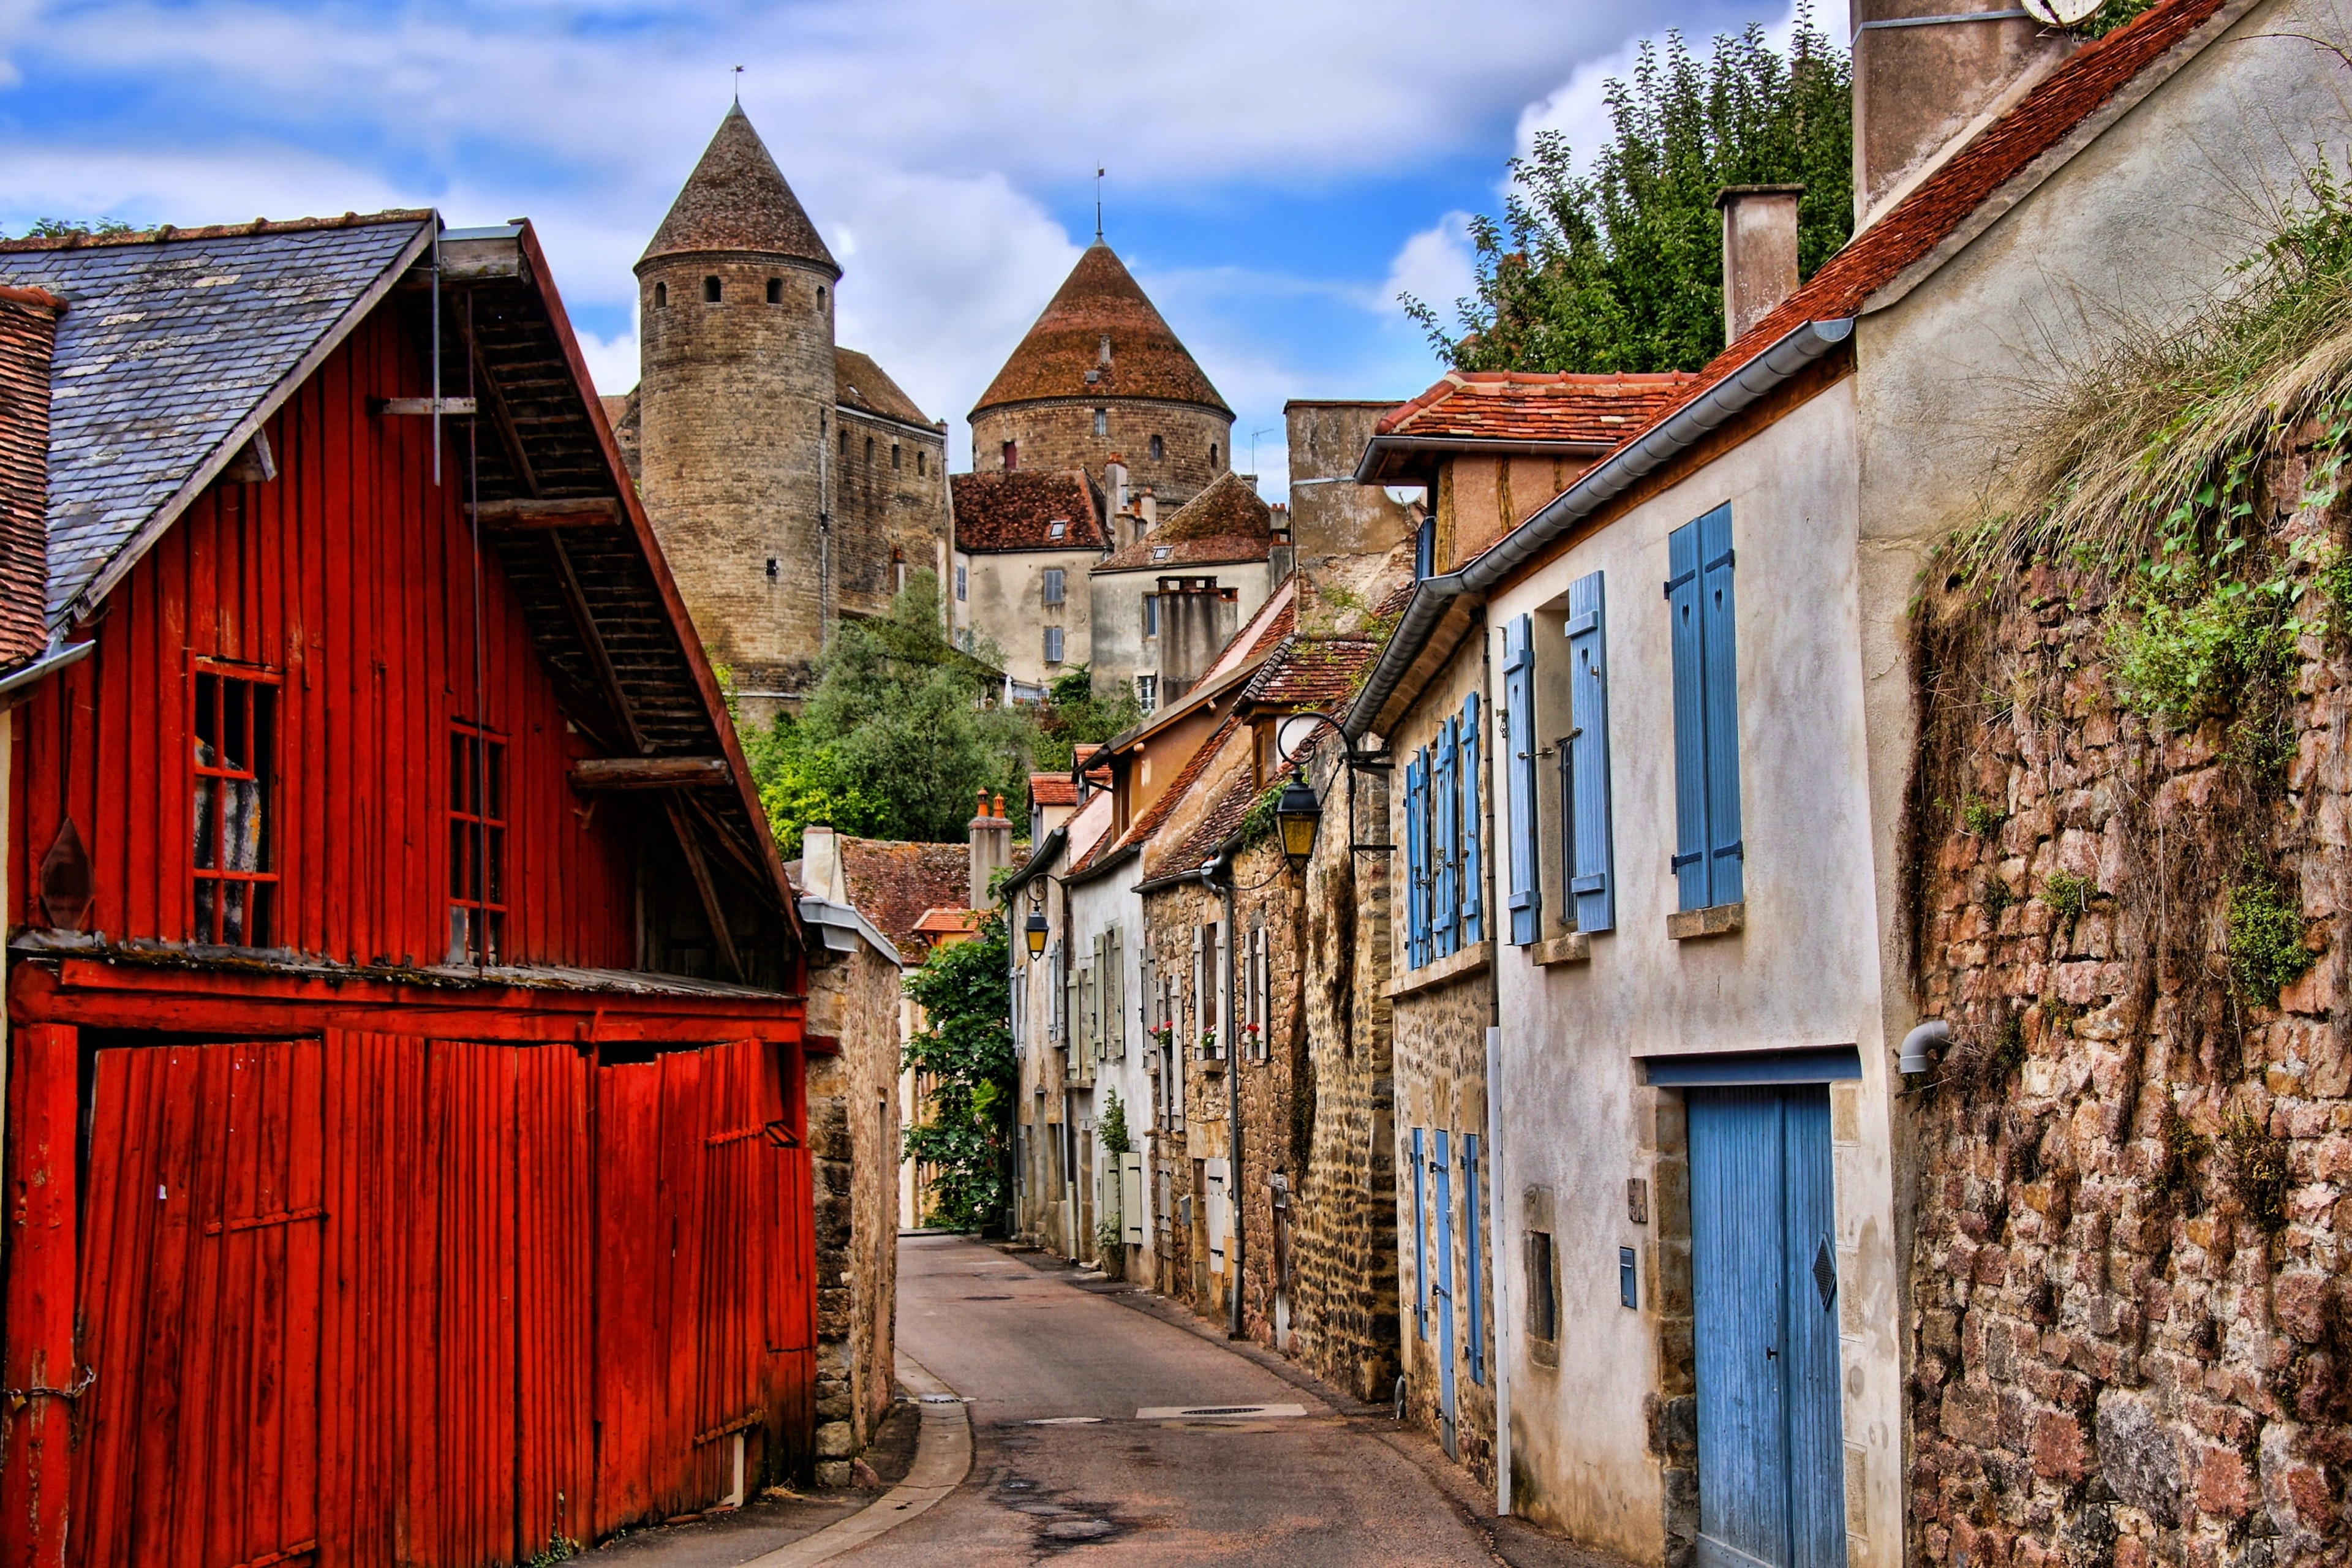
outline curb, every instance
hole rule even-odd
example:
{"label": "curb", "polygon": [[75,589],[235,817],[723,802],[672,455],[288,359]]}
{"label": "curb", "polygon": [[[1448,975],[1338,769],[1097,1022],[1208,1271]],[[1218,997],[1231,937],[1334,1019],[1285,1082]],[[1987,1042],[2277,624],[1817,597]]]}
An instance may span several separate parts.
{"label": "curb", "polygon": [[920,1414],[915,1460],[906,1479],[858,1512],[809,1536],[741,1564],[740,1568],[813,1568],[861,1546],[924,1512],[957,1489],[971,1469],[972,1440],[968,1407],[954,1392],[901,1350],[895,1357],[898,1380],[918,1397]]}

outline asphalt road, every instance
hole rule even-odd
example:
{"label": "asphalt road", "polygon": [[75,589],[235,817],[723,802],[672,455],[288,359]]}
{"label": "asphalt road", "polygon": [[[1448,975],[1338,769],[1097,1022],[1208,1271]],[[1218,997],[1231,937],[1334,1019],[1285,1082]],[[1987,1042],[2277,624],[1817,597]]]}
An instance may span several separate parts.
{"label": "asphalt road", "polygon": [[[1024,1564],[1074,1552],[1089,1564],[1284,1564],[1287,1568],[1369,1564],[1490,1565],[1504,1560],[1463,1501],[1448,1499],[1385,1416],[1349,1415],[1227,1346],[992,1248],[958,1238],[925,1237],[901,1242],[898,1332],[904,1349],[971,1402],[975,1458],[964,1486],[929,1511],[837,1561],[857,1568],[942,1568],[943,1564]],[[1299,1405],[1302,1415],[1269,1418],[1139,1419],[1141,1408]]]}

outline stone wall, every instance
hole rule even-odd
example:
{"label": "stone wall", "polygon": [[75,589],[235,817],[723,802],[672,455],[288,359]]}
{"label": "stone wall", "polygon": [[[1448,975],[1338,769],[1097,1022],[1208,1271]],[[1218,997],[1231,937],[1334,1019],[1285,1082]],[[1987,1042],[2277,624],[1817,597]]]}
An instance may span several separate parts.
{"label": "stone wall", "polygon": [[[1398,1282],[1391,1010],[1383,990],[1389,976],[1391,855],[1355,853],[1348,828],[1350,781],[1333,763],[1328,743],[1315,771],[1327,814],[1306,879],[1305,1059],[1312,1085],[1309,1145],[1294,1196],[1294,1295],[1290,1354],[1324,1379],[1370,1402],[1388,1399],[1399,1368]],[[1385,774],[1365,773],[1353,779],[1355,820],[1375,825],[1387,817]]]}
{"label": "stone wall", "polygon": [[[1107,398],[1100,401],[1041,401],[1005,405],[977,412],[971,421],[973,466],[978,472],[1002,469],[1003,443],[1015,440],[1020,468],[1081,468],[1101,481],[1107,463],[1116,455],[1127,463],[1129,489],[1151,489],[1162,517],[1195,496],[1219,475],[1231,469],[1231,416],[1190,404]],[[1096,436],[1093,413],[1098,407],[1108,411],[1108,435]],[[1150,442],[1156,434],[1163,442],[1163,457],[1153,459]]]}
{"label": "stone wall", "polygon": [[1181,1014],[1175,1025],[1175,1068],[1181,1077],[1182,1126],[1157,1131],[1151,1149],[1154,1166],[1170,1201],[1155,1211],[1166,1220],[1155,1240],[1154,1287],[1209,1315],[1225,1310],[1222,1283],[1210,1276],[1202,1167],[1207,1160],[1226,1158],[1230,1148],[1228,1091],[1224,1068],[1201,1059],[1200,1038],[1208,1012],[1194,989],[1192,937],[1196,927],[1222,919],[1222,900],[1193,881],[1145,893],[1146,934],[1158,976],[1175,979]]}
{"label": "stone wall", "polygon": [[[1912,1560],[1976,1568],[2069,1562],[2259,1568],[2345,1558],[2345,1485],[2352,1458],[2352,1302],[2341,1282],[2352,1193],[2352,1059],[2338,1015],[2352,784],[2352,665],[2340,637],[2303,639],[2283,768],[2252,761],[2223,714],[2191,733],[2159,734],[2116,707],[2109,686],[2101,585],[2040,569],[2005,615],[1953,605],[1924,623],[1922,742],[1912,837],[1921,1012],[1950,1020],[1956,1040],[1915,1098],[1916,1225],[1910,1279]],[[2275,882],[2316,962],[2270,1005],[2230,974],[2231,889]],[[2283,533],[2316,528],[2263,500]]]}
{"label": "stone wall", "polygon": [[[836,615],[876,617],[887,613],[902,574],[910,579],[917,572],[941,574],[947,516],[944,434],[919,431],[845,407],[838,409],[831,504],[830,552]],[[940,584],[942,595],[952,592],[952,582]]]}
{"label": "stone wall", "polygon": [[899,968],[862,942],[856,951],[811,967],[806,1028],[838,1040],[838,1054],[807,1057],[808,1135],[815,1212],[818,1326],[816,1404],[818,1479],[824,1485],[848,1485],[852,1459],[870,1443],[893,1398],[899,1138]]}

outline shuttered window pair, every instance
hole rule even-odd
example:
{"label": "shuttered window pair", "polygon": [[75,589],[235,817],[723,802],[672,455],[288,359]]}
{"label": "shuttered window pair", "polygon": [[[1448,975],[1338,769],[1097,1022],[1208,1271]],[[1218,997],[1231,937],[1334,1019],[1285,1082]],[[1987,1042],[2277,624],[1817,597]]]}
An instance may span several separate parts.
{"label": "shuttered window pair", "polygon": [[1240,1024],[1244,1049],[1244,1058],[1263,1062],[1269,1059],[1271,942],[1268,931],[1261,926],[1253,928],[1247,934],[1243,966],[1244,996]]}
{"label": "shuttered window pair", "polygon": [[1420,967],[1484,941],[1482,813],[1480,796],[1481,703],[1477,692],[1471,692],[1459,713],[1448,716],[1433,744],[1418,751],[1406,767],[1407,939],[1409,967]]}
{"label": "shuttered window pair", "polygon": [[1593,933],[1613,929],[1614,890],[1609,745],[1604,574],[1593,573],[1570,584],[1564,635],[1569,703],[1564,734],[1547,738],[1538,729],[1536,697],[1546,659],[1538,647],[1534,617],[1524,615],[1505,625],[1503,726],[1508,844],[1507,897],[1512,944],[1528,945],[1541,939],[1543,847],[1547,816],[1559,835],[1564,928]]}
{"label": "shuttered window pair", "polygon": [[1679,908],[1687,910],[1740,902],[1744,896],[1738,772],[1731,510],[1727,504],[1675,531],[1669,538],[1669,578],[1664,587],[1672,621],[1677,836],[1672,868],[1677,881]]}

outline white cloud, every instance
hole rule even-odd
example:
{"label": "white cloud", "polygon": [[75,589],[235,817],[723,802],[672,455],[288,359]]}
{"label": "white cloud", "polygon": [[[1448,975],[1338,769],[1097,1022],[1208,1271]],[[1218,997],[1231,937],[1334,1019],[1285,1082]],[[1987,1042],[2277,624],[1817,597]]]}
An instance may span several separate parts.
{"label": "white cloud", "polygon": [[604,397],[626,394],[637,383],[639,337],[635,328],[606,337],[575,326],[575,334],[596,392]]}
{"label": "white cloud", "polygon": [[1469,235],[1469,215],[1458,210],[1447,214],[1435,225],[1410,237],[1393,260],[1378,300],[1379,308],[1393,311],[1403,296],[1409,295],[1434,308],[1444,321],[1451,322],[1455,301],[1471,294],[1475,286],[1474,253]]}

